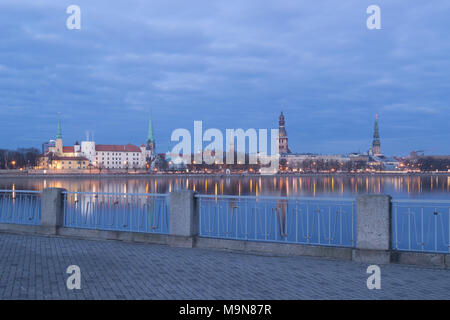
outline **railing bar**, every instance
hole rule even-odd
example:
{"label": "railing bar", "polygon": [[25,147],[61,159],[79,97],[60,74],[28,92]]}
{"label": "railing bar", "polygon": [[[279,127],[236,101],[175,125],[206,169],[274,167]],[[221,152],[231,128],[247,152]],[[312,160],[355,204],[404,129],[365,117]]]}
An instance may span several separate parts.
{"label": "railing bar", "polygon": [[264,196],[249,196],[219,195],[215,195],[195,194],[195,198],[218,199],[243,199],[266,200],[289,200],[294,201],[301,200],[299,201],[320,202],[326,201],[339,202],[352,202],[356,200],[355,198],[333,198],[325,197],[321,198],[307,197],[286,197]]}
{"label": "railing bar", "polygon": [[29,190],[0,190],[0,193],[16,193],[33,194],[41,194],[42,192],[43,191]]}
{"label": "railing bar", "polygon": [[143,196],[162,197],[166,197],[170,194],[148,193],[115,193],[95,192],[77,192],[67,191],[63,191],[62,194],[71,194],[90,195],[112,195],[121,197],[122,196]]}
{"label": "railing bar", "polygon": [[424,242],[424,209],[422,206],[421,211],[421,243],[422,251],[426,250],[425,249]]}
{"label": "railing bar", "polygon": [[450,204],[450,200],[428,200],[406,199],[394,199],[393,198],[392,203],[403,203],[420,204],[424,203],[439,204]]}

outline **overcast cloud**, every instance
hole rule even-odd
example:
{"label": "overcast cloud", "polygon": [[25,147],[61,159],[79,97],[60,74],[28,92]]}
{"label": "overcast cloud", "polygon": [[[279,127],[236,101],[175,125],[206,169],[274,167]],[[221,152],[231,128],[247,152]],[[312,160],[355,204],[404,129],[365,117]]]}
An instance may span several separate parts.
{"label": "overcast cloud", "polygon": [[[0,147],[40,146],[42,142],[55,136],[57,112],[61,112],[64,144],[69,145],[84,138],[86,129],[95,132],[96,143],[143,143],[146,136],[148,116],[152,109],[158,152],[166,152],[172,129],[181,128],[193,129],[193,120],[203,120],[205,128],[272,128],[277,126],[279,111],[284,110],[291,151],[297,152],[342,153],[367,150],[371,143],[374,113],[379,113],[382,149],[387,154],[406,154],[413,150],[423,150],[427,153],[450,154],[450,129],[447,123],[450,118],[450,2],[446,0],[423,1],[335,0],[283,1],[242,0],[212,1],[137,0],[117,1],[91,0],[56,1],[42,0],[1,0],[0,8]],[[366,8],[372,4],[380,5],[382,12],[382,30],[367,30],[366,25]],[[66,9],[71,3],[81,7],[81,30],[68,30]]]}

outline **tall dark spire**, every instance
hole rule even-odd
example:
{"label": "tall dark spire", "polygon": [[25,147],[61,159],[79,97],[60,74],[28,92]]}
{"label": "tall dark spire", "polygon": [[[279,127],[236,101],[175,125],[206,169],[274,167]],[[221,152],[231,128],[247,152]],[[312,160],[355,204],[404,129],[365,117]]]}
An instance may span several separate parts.
{"label": "tall dark spire", "polygon": [[286,153],[290,153],[290,151],[288,145],[288,140],[287,133],[285,127],[285,118],[283,113],[282,111],[279,117],[279,139],[278,137],[279,142],[279,146],[278,146],[280,155],[281,154]]}
{"label": "tall dark spire", "polygon": [[380,155],[381,153],[381,147],[379,131],[378,118],[378,114],[375,115],[374,132],[373,137],[372,150],[374,155]]}
{"label": "tall dark spire", "polygon": [[380,138],[379,133],[378,118],[378,114],[376,114],[375,117],[374,131],[374,135],[373,137],[374,139],[378,139],[379,140]]}
{"label": "tall dark spire", "polygon": [[281,110],[281,113],[279,117],[279,135],[280,137],[284,137],[287,136],[286,130],[285,127],[285,118],[283,113]]}

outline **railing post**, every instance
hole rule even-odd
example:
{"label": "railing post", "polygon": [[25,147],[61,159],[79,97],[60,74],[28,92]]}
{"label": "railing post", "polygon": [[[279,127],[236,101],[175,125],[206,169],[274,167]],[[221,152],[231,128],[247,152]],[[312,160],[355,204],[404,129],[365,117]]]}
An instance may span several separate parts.
{"label": "railing post", "polygon": [[169,230],[171,244],[179,246],[183,246],[192,247],[194,244],[195,236],[197,236],[199,228],[199,222],[195,196],[195,192],[190,190],[177,190],[170,193],[169,197],[170,201]]}
{"label": "railing post", "polygon": [[357,215],[356,248],[352,253],[353,260],[366,263],[389,263],[391,260],[392,236],[392,221],[391,196],[387,195],[362,195],[357,198]]}
{"label": "railing post", "polygon": [[41,221],[40,228],[42,233],[47,234],[57,234],[58,228],[63,226],[64,212],[64,195],[61,193],[66,190],[62,188],[47,188],[42,191],[41,206]]}

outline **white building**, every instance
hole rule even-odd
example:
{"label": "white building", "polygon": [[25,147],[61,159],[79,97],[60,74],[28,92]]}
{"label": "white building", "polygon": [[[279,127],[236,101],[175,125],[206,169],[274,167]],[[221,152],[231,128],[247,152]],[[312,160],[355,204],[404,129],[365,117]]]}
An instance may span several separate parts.
{"label": "white building", "polygon": [[155,157],[155,142],[153,132],[153,128],[152,117],[150,116],[149,120],[147,142],[139,147],[131,144],[123,145],[109,145],[97,144],[93,141],[82,141],[81,146],[81,151],[82,155],[89,159],[92,165],[97,168],[116,169],[136,168],[138,169],[149,168],[153,165]]}
{"label": "white building", "polygon": [[83,141],[81,144],[81,151],[84,156],[89,159],[90,163],[95,167],[110,169],[141,168],[146,168],[147,158],[152,156],[151,152],[143,145],[140,147],[130,144],[124,145],[110,145],[96,144],[92,141]]}

